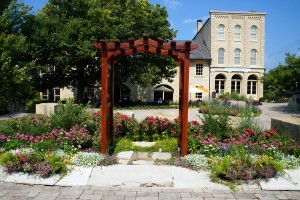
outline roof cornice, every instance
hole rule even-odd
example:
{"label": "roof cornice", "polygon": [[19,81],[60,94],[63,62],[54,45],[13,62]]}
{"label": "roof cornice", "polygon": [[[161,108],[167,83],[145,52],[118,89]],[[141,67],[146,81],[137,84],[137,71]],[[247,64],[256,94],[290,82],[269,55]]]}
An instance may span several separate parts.
{"label": "roof cornice", "polygon": [[268,13],[264,12],[260,12],[252,11],[248,12],[244,11],[216,11],[212,10],[209,13],[210,15],[215,14],[221,14],[225,15],[223,14],[234,15],[265,15]]}

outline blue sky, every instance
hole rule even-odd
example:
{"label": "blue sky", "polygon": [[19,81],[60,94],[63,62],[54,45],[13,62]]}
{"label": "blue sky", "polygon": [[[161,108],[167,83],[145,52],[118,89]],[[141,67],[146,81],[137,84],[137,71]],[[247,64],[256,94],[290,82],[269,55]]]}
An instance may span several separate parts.
{"label": "blue sky", "polygon": [[[284,63],[285,53],[288,52],[300,55],[300,14],[299,10],[300,6],[300,0],[149,0],[150,3],[155,4],[159,4],[167,8],[169,15],[169,20],[173,28],[178,31],[176,39],[183,40],[190,40],[195,36],[196,22],[197,19],[202,19],[204,23],[209,16],[209,10],[228,11],[246,11],[255,10],[258,12],[266,12],[267,14],[266,19],[265,66],[267,70],[278,66],[279,62]],[[26,5],[33,6],[34,10],[40,10],[44,4],[48,3],[48,0],[23,0]]]}

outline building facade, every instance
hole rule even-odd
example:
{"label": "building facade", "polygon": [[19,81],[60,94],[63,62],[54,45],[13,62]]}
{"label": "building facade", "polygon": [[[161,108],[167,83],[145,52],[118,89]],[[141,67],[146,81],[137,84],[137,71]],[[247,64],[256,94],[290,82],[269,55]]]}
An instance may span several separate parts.
{"label": "building facade", "polygon": [[[190,74],[189,78],[190,90],[190,101],[199,100],[212,98],[213,91],[217,96],[228,92],[240,94],[252,99],[257,100],[263,96],[263,84],[261,80],[265,70],[264,61],[265,37],[265,19],[266,13],[253,11],[244,12],[210,11],[210,17],[203,25],[201,20],[197,20],[197,32],[195,36],[192,40],[193,43],[198,44],[199,48],[192,52],[190,59]],[[134,89],[133,85],[128,85],[132,92],[130,96],[132,100],[140,99],[149,101],[153,100],[157,100],[157,96],[162,97],[169,97],[166,100],[178,101],[179,97],[179,75],[177,74],[171,84],[164,79],[161,84],[154,87],[150,87],[146,89],[140,88],[141,91],[148,91],[146,96]],[[171,91],[161,91],[162,95],[155,95],[156,89],[162,86],[168,87]],[[197,91],[193,88],[201,88]],[[181,41],[177,41],[179,44]]]}
{"label": "building facade", "polygon": [[253,11],[249,12],[228,12],[210,11],[210,18],[198,32],[194,39],[200,38],[204,40],[207,45],[212,58],[210,69],[210,85],[217,93],[234,92],[256,100],[263,96],[263,85],[261,81],[265,69],[264,64],[265,34],[265,17],[266,13],[261,13]]}
{"label": "building facade", "polygon": [[[221,94],[234,92],[252,99],[257,100],[263,96],[263,84],[261,80],[265,70],[264,63],[265,35],[265,19],[266,13],[253,11],[245,12],[210,11],[210,17],[203,25],[201,20],[197,20],[197,33],[191,41],[199,46],[193,51],[190,56],[189,85],[190,83],[190,100],[195,101],[208,99]],[[115,101],[131,100],[132,101],[156,101],[161,100],[179,102],[179,74],[178,72],[171,83],[166,80],[162,80],[160,84],[143,88],[134,85],[128,81],[124,83],[122,88],[115,88]],[[65,89],[59,89],[60,99],[72,96],[69,90]],[[91,93],[87,87],[87,94]],[[181,43],[185,41],[177,41],[177,43]],[[64,91],[68,93],[64,96]]]}

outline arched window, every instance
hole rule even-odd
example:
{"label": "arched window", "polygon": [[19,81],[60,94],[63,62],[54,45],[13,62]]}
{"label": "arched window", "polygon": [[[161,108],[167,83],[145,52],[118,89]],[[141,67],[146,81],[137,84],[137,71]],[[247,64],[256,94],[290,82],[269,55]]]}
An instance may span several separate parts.
{"label": "arched window", "polygon": [[257,61],[257,51],[254,49],[252,49],[250,53],[250,65],[256,65]]}
{"label": "arched window", "polygon": [[220,74],[218,74],[215,78],[215,89],[216,93],[224,93],[225,85],[225,81],[226,79],[224,75]]}
{"label": "arched window", "polygon": [[241,92],[241,77],[239,75],[235,75],[232,77],[231,84],[231,93],[235,93],[234,92],[238,94],[242,93]]}
{"label": "arched window", "polygon": [[247,86],[247,94],[254,95],[252,94],[257,94],[257,83],[258,81],[256,76],[255,75],[251,75],[248,77]]}
{"label": "arched window", "polygon": [[173,97],[174,89],[170,86],[165,84],[161,84],[154,88],[154,101],[162,100],[163,101],[173,101]]}
{"label": "arched window", "polygon": [[223,48],[219,48],[218,51],[218,64],[224,64],[224,54],[225,50]]}
{"label": "arched window", "polygon": [[254,24],[252,27],[251,25],[251,33],[250,40],[252,41],[256,41],[257,39],[257,28]]}
{"label": "arched window", "polygon": [[218,39],[221,40],[225,40],[225,26],[222,24],[221,23],[218,27]]}
{"label": "arched window", "polygon": [[237,48],[236,50],[235,48],[234,55],[234,64],[237,65],[241,65],[241,50]]}
{"label": "arched window", "polygon": [[234,34],[234,40],[239,41],[241,40],[241,26],[240,25],[236,25],[235,27]]}

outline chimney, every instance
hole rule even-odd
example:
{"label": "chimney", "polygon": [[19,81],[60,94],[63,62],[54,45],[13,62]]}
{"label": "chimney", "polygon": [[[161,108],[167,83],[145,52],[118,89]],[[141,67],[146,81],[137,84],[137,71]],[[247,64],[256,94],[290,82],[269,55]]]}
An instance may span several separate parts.
{"label": "chimney", "polygon": [[197,20],[197,32],[199,32],[202,27],[202,20]]}

